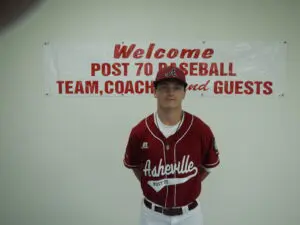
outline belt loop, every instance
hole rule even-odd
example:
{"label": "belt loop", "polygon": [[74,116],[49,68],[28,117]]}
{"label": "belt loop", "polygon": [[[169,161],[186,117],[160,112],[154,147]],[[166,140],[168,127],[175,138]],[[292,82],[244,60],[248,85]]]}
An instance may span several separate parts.
{"label": "belt loop", "polygon": [[184,214],[188,213],[189,209],[188,210],[188,206],[183,206],[182,208],[183,214]]}

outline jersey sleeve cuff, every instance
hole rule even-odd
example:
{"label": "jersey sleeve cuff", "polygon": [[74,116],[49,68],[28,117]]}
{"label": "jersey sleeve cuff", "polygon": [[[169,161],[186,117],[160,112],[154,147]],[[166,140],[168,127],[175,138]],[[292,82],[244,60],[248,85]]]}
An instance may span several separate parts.
{"label": "jersey sleeve cuff", "polygon": [[219,165],[220,164],[220,160],[218,159],[217,161],[213,163],[205,164],[202,166],[205,167],[206,169],[210,169],[215,167]]}
{"label": "jersey sleeve cuff", "polygon": [[124,166],[128,168],[137,168],[141,165],[138,164],[134,165],[135,164],[130,164],[125,161],[125,158],[123,161]]}

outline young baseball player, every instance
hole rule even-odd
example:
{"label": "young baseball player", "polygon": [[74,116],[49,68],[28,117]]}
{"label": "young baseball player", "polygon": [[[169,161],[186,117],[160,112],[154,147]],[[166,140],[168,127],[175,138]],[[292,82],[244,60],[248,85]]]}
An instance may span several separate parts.
{"label": "young baseball player", "polygon": [[144,196],[140,218],[140,225],[148,225],[152,224],[161,225],[168,225],[172,224],[181,225],[203,225],[203,219],[200,205],[197,199],[201,191],[201,183],[209,173],[209,169],[219,165],[219,153],[215,143],[215,139],[210,127],[199,118],[187,112],[182,109],[182,102],[185,97],[187,84],[185,75],[179,68],[173,67],[166,67],[158,72],[154,84],[155,89],[154,95],[157,100],[157,111],[149,115],[132,128],[129,138],[124,158],[124,165],[128,168],[133,169],[135,175],[140,182],[141,188]]}

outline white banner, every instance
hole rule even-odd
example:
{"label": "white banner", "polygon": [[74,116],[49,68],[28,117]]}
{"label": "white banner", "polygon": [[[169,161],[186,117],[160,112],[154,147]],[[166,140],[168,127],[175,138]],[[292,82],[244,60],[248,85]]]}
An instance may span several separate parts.
{"label": "white banner", "polygon": [[212,96],[284,96],[286,73],[286,58],[287,42],[234,42],[212,41],[202,41],[189,43],[167,42],[154,42],[106,43],[54,43],[48,42],[44,43],[45,63],[45,94],[50,95],[83,96],[145,96],[153,93],[153,86],[152,82],[155,78],[158,69],[171,64],[175,65],[182,69],[185,74],[189,84],[187,88],[189,95]]}

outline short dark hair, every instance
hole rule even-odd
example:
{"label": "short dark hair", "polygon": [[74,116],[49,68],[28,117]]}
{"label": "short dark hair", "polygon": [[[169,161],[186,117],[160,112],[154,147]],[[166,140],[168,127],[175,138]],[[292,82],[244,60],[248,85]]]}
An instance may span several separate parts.
{"label": "short dark hair", "polygon": [[186,84],[182,82],[177,79],[164,79],[166,80],[162,80],[158,82],[156,82],[154,83],[154,87],[156,90],[158,86],[162,83],[168,82],[171,81],[175,82],[183,86],[185,91],[186,91],[187,84]]}

